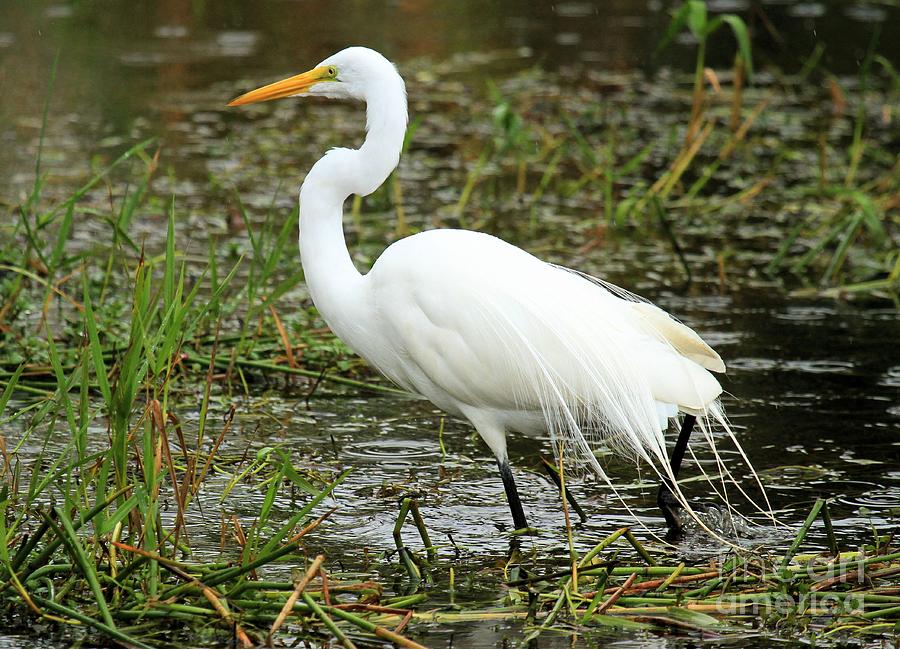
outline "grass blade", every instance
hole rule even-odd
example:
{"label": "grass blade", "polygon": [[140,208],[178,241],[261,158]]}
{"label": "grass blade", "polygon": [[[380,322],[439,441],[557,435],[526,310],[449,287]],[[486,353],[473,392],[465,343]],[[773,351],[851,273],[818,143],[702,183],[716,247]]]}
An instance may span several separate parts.
{"label": "grass blade", "polygon": [[57,519],[63,527],[60,531],[63,541],[76,561],[88,583],[105,624],[115,630],[115,625],[101,587],[95,570],[78,538],[72,522],[64,511],[58,507],[54,509]]}

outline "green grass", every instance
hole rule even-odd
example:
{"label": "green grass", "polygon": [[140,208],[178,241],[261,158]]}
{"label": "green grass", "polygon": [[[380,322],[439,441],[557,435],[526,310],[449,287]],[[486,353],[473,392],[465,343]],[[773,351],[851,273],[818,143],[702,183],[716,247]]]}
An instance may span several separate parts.
{"label": "green grass", "polygon": [[[187,286],[185,267],[175,249],[175,204],[168,213],[165,253],[156,260],[139,257],[134,269],[128,332],[122,347],[108,348],[93,303],[92,286],[85,272],[82,295],[84,336],[80,346],[63,354],[46,323],[47,350],[55,386],[43,384],[47,394],[4,420],[29,417],[16,449],[44,434],[43,449],[34,463],[24,467],[15,451],[6,455],[0,517],[1,598],[6,607],[26,606],[33,614],[52,621],[86,625],[111,639],[134,646],[152,646],[155,635],[174,636],[163,620],[152,613],[165,612],[178,620],[196,614],[218,617],[224,626],[220,638],[232,633],[246,637],[234,613],[229,613],[226,592],[239,591],[250,573],[298,552],[300,539],[325,519],[313,512],[347,475],[322,476],[293,465],[290,457],[276,448],[260,455],[255,473],[263,474],[264,501],[253,526],[241,532],[241,553],[225,565],[184,562],[190,551],[185,522],[209,473],[228,423],[217,437],[205,418],[211,380],[208,375],[198,439],[186,440],[181,432],[173,393],[183,381],[183,350],[198,336],[203,321],[231,283],[237,267],[221,278],[203,300],[197,300],[203,281]],[[271,518],[275,496],[286,486],[296,488],[306,502],[284,521]],[[295,612],[312,615],[310,633],[317,635],[317,618],[334,634],[334,623],[325,621],[327,609],[305,599]],[[23,363],[9,376],[0,402],[5,412],[28,367]],[[106,422],[109,442],[94,450],[97,440],[89,439],[88,426],[97,421]],[[161,502],[172,499],[177,512],[172,525],[163,524]],[[158,620],[159,628],[131,630],[129,623],[147,617]],[[382,633],[355,615],[348,618],[369,632]],[[50,443],[62,430],[70,433],[62,443]],[[257,610],[251,625],[267,618],[263,610]],[[243,334],[234,340],[238,349],[245,341]]]}
{"label": "green grass", "polygon": [[[0,364],[2,424],[22,431],[18,439],[3,442],[2,487],[0,491],[0,606],[9,613],[20,609],[58,625],[61,640],[81,637],[83,627],[129,646],[146,647],[186,639],[218,645],[233,635],[245,643],[266,637],[261,622],[274,620],[275,604],[261,599],[233,609],[229,593],[240,593],[254,572],[298,557],[305,535],[328,518],[321,505],[348,474],[310,471],[276,448],[262,450],[246,469],[237,464],[223,497],[238,483],[252,484],[263,493],[262,504],[251,526],[237,528],[239,551],[223,563],[193,561],[187,522],[202,507],[200,495],[210,476],[226,474],[230,465],[218,454],[232,421],[209,421],[210,401],[223,389],[218,370],[247,391],[251,379],[263,372],[299,375],[375,391],[391,391],[386,385],[354,379],[346,351],[322,331],[306,333],[294,344],[275,310],[282,295],[298,286],[300,275],[278,276],[275,271],[287,249],[291,227],[265,223],[250,236],[252,254],[222,270],[212,248],[202,273],[193,273],[177,244],[178,205],[172,198],[165,217],[163,249],[153,253],[134,243],[128,233],[136,212],[144,206],[158,157],[146,153],[152,142],[143,142],[127,150],[60,205],[41,207],[42,176],[15,215],[14,239],[27,242],[2,248],[2,282],[11,289],[4,314],[9,323]],[[71,254],[69,236],[79,219],[96,217],[81,201],[94,184],[111,181],[117,173],[136,179],[122,195],[113,217],[106,218],[109,240],[103,249]],[[291,613],[304,619],[302,634],[344,637],[332,617],[373,636],[391,633],[352,613],[334,610],[305,595]],[[294,489],[301,504],[286,518],[272,516],[275,497],[285,489]],[[186,395],[198,395],[200,419],[196,438],[187,438],[180,424],[191,401]],[[364,582],[338,579],[332,589],[348,588],[365,599],[378,591]],[[237,314],[242,324],[223,333],[223,321]],[[279,337],[258,335],[275,321]],[[327,373],[337,362],[345,370],[339,376]],[[94,432],[99,424],[107,430],[102,438]],[[37,317],[23,317],[36,306]],[[171,505],[174,517],[162,514]]]}

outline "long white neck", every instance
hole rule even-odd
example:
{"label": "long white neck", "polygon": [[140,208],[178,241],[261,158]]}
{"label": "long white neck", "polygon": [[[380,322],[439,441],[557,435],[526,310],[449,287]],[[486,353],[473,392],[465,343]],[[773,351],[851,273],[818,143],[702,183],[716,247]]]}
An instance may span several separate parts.
{"label": "long white neck", "polygon": [[367,95],[367,135],[360,149],[335,149],[330,151],[311,168],[300,190],[300,248],[302,264],[309,292],[320,313],[335,333],[356,351],[362,353],[357,343],[358,333],[366,328],[367,303],[364,288],[364,276],[355,268],[345,242],[342,224],[343,203],[351,194],[368,195],[380,186],[398,164],[407,124],[406,94],[402,79],[395,71],[392,77],[381,79]]}

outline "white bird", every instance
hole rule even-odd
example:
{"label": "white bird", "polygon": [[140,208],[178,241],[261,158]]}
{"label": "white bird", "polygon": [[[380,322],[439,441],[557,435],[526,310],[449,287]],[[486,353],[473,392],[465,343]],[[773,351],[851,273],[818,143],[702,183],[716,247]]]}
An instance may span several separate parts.
{"label": "white bird", "polygon": [[[309,71],[240,95],[229,107],[301,94],[366,102],[366,138],[360,149],[338,148],[329,151],[310,168],[300,190],[300,250],[306,282],[313,301],[328,325],[347,345],[399,386],[424,396],[444,411],[468,419],[496,457],[516,528],[528,526],[507,457],[507,434],[549,435],[568,460],[584,462],[607,479],[593,452],[598,439],[629,455],[647,461],[663,478],[657,500],[671,529],[682,526],[681,508],[692,512],[675,481],[696,417],[709,444],[713,445],[709,422],[716,421],[732,436],[716,399],[723,389],[710,372],[725,372],[721,357],[694,332],[657,307],[610,284],[546,262],[492,235],[459,229],[437,229],[408,236],[387,247],[367,274],[355,268],[344,239],[341,211],[348,196],[374,193],[398,164],[408,120],[405,83],[393,64],[380,54],[364,47],[351,47],[334,54]],[[667,457],[664,430],[683,413],[681,432],[671,460]]]}

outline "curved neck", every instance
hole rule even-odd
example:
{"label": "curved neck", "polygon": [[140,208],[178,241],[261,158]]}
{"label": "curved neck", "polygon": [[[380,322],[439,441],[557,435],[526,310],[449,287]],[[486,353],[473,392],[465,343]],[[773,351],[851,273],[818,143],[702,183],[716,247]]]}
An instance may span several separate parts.
{"label": "curved neck", "polygon": [[401,78],[397,75],[393,83],[380,83],[374,95],[367,98],[367,135],[360,149],[335,149],[328,152],[310,170],[300,190],[300,252],[307,285],[313,301],[328,324],[337,335],[358,352],[354,332],[365,326],[362,318],[365,301],[362,291],[363,277],[354,266],[345,242],[342,224],[343,203],[351,194],[368,195],[378,188],[398,164],[406,128],[407,115],[405,90]]}

